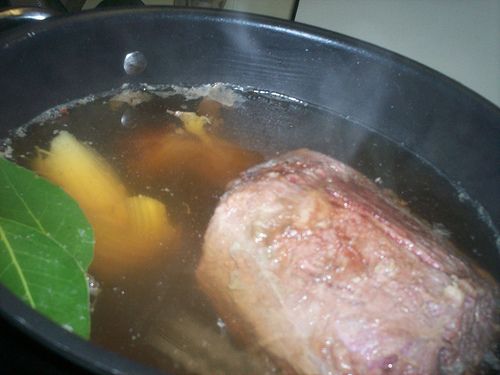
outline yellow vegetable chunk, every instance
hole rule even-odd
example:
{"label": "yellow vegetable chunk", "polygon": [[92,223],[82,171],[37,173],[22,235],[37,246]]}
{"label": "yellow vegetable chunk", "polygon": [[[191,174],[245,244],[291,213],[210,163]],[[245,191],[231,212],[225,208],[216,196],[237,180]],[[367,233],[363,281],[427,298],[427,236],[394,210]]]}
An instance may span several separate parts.
{"label": "yellow vegetable chunk", "polygon": [[184,125],[184,128],[190,133],[199,137],[201,140],[209,142],[210,139],[208,134],[205,129],[205,125],[210,123],[210,119],[204,116],[200,116],[193,112],[184,112],[178,111],[174,113],[178,118],[180,118]]}
{"label": "yellow vegetable chunk", "polygon": [[77,201],[86,213],[93,214],[101,210],[107,212],[115,210],[117,204],[121,205],[127,194],[126,190],[110,166],[100,156],[96,151],[81,143],[72,135],[66,131],[61,131],[51,142],[50,151],[38,150],[38,155],[33,164],[34,170],[62,188]]}
{"label": "yellow vegetable chunk", "polygon": [[81,143],[68,132],[62,131],[52,140],[50,151],[39,150],[38,155],[33,163],[34,170],[61,187],[78,202],[94,229],[96,243],[91,271],[101,280],[115,279],[130,271],[148,264],[154,264],[161,256],[165,255],[166,247],[171,247],[178,237],[177,231],[169,220],[166,208],[162,202],[143,195],[129,197],[126,189],[110,166],[96,151]]}

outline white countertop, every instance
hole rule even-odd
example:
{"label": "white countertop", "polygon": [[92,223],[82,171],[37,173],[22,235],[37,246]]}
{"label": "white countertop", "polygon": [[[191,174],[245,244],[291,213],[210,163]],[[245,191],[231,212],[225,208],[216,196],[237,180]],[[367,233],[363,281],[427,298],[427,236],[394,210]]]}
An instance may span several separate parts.
{"label": "white countertop", "polygon": [[500,0],[300,0],[296,17],[296,21],[321,27],[354,37],[388,49],[413,59],[445,74],[480,94],[500,107]]}

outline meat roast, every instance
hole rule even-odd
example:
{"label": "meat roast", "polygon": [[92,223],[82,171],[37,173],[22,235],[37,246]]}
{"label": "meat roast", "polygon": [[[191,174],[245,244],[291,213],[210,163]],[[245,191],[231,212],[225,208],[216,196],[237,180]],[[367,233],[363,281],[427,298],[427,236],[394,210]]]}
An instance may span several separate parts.
{"label": "meat roast", "polygon": [[302,148],[252,168],[231,184],[219,204],[206,231],[202,256],[196,274],[199,284],[234,335],[244,342],[270,354],[287,374],[453,374],[471,373],[495,340],[499,290],[493,278],[467,260],[443,235],[434,231],[428,223],[414,216],[393,193],[382,190],[366,177],[343,163],[319,153]]}

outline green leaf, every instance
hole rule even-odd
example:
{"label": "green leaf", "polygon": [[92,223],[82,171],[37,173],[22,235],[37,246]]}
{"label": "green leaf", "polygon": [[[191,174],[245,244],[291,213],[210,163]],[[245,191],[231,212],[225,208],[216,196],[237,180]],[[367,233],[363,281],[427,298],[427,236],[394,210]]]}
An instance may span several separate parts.
{"label": "green leaf", "polygon": [[89,338],[90,332],[89,293],[86,272],[92,259],[94,242],[92,229],[77,203],[61,189],[28,170],[20,167],[0,157],[0,282],[32,307],[47,317],[85,338]]}

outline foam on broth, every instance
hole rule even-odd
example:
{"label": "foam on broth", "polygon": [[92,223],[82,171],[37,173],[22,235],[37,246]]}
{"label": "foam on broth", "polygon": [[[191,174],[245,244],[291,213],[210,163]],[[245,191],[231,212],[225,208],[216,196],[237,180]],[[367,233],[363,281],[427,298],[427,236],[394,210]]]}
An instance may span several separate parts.
{"label": "foam on broth", "polygon": [[[175,166],[175,173],[152,179],[129,167],[131,148],[126,146],[128,141],[145,133],[167,128],[173,131],[182,126],[174,111],[195,112],[206,104],[199,93],[220,100],[226,105],[205,108],[217,121],[211,130],[213,134],[243,149],[251,150],[265,159],[292,149],[306,147],[328,154],[354,167],[383,186],[392,190],[408,203],[412,211],[436,225],[437,230],[446,230],[457,245],[493,273],[494,251],[485,252],[480,249],[494,249],[497,234],[477,216],[478,209],[441,174],[417,156],[378,134],[333,114],[299,101],[252,91],[234,90],[220,86],[207,86],[197,91],[191,88],[145,87],[114,92],[78,101],[49,110],[26,126],[14,132],[3,148],[13,160],[29,168],[35,155],[35,147],[48,148],[53,137],[64,129],[99,152],[119,174],[128,189],[135,194],[144,194],[159,200],[167,206],[171,220],[182,229],[182,238],[174,254],[123,275],[112,281],[100,281],[98,294],[93,301],[92,326],[92,342],[136,360],[175,374],[207,373],[214,374],[275,374],[281,372],[270,359],[249,347],[244,348],[230,337],[223,322],[210,307],[210,303],[197,287],[193,273],[201,252],[203,234],[219,198],[224,191],[224,184],[205,183],[206,177],[201,177]],[[212,170],[199,170],[207,177]]]}

